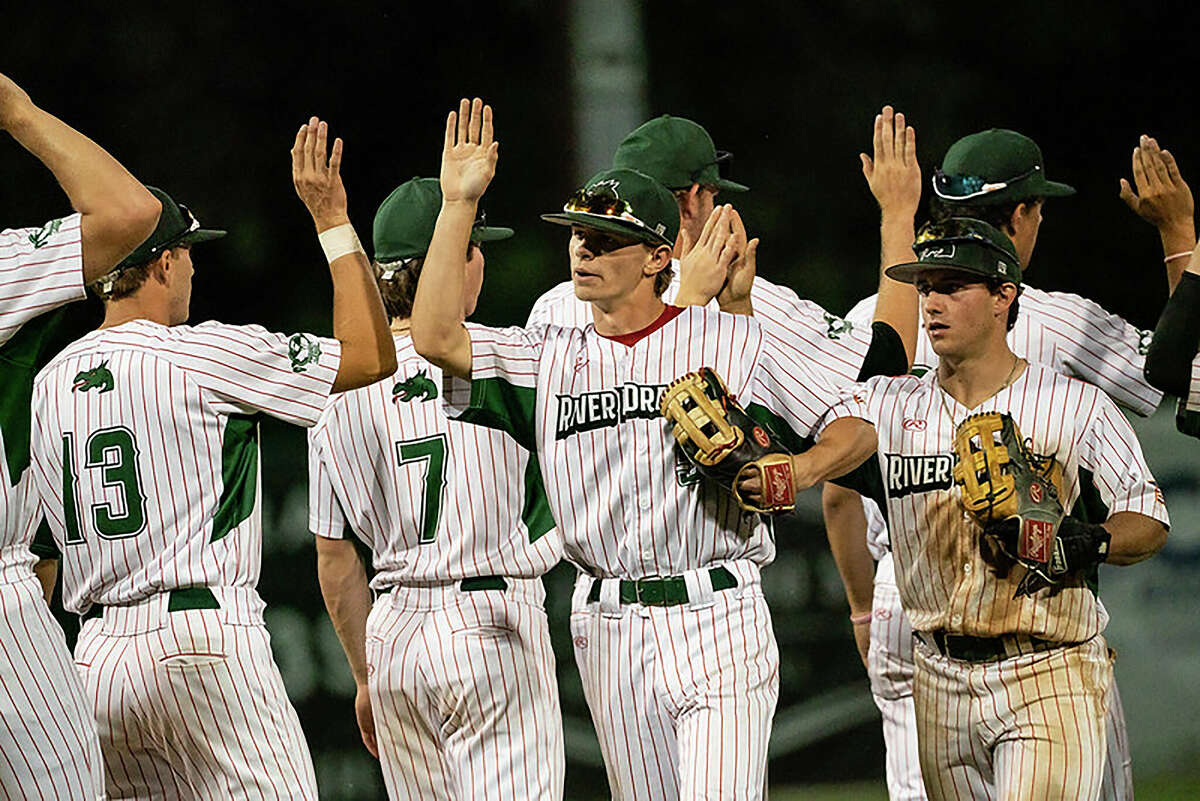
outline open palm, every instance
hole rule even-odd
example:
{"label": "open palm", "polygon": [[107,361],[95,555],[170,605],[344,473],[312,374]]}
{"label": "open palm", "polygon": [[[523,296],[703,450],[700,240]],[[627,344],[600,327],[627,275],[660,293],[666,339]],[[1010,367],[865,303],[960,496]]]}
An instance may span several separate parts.
{"label": "open palm", "polygon": [[440,181],[444,199],[448,201],[476,201],[482,196],[494,175],[498,156],[498,145],[493,136],[492,109],[479,98],[469,101],[465,98],[460,101],[458,112],[449,112],[446,124]]}

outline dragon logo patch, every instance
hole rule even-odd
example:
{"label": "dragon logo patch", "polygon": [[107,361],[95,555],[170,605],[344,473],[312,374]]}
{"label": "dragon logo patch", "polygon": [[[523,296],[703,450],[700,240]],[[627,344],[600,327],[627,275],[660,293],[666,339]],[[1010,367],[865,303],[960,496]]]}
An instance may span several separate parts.
{"label": "dragon logo patch", "polygon": [[97,367],[79,372],[74,378],[71,390],[85,392],[98,389],[98,394],[106,393],[114,389],[114,376],[107,367],[107,361],[104,361]]}
{"label": "dragon logo patch", "polygon": [[29,235],[29,240],[35,249],[41,248],[47,243],[50,238],[60,230],[62,223],[62,219],[57,219],[47,223],[39,230]]}
{"label": "dragon logo patch", "polygon": [[392,390],[392,400],[398,403],[403,402],[409,402],[419,399],[423,402],[437,398],[439,394],[437,386],[428,376],[423,368],[412,376],[396,384]]}
{"label": "dragon logo patch", "polygon": [[321,354],[320,344],[312,337],[306,334],[300,333],[291,336],[288,341],[288,354],[292,372],[306,372],[309,367],[317,362]]}
{"label": "dragon logo patch", "polygon": [[826,312],[824,318],[827,325],[827,338],[838,341],[843,334],[847,334],[853,331],[854,326],[852,322],[835,316]]}

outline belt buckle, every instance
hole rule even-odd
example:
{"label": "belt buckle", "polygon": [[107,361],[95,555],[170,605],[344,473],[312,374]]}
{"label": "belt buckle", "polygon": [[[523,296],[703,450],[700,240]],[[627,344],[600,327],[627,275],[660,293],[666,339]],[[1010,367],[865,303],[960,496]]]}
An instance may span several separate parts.
{"label": "belt buckle", "polygon": [[638,603],[645,606],[665,606],[665,584],[663,577],[656,575],[635,580],[635,596]]}

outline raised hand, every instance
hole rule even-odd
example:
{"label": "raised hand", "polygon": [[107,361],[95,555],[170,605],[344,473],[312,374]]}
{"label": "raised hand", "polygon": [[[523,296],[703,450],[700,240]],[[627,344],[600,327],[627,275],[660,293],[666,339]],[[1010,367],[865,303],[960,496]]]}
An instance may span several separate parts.
{"label": "raised hand", "polygon": [[725,284],[717,297],[721,309],[733,313],[752,313],[750,306],[750,294],[756,273],[756,254],[760,239],[756,238],[748,240],[744,224],[736,209],[731,209],[731,216],[734,247],[737,254],[736,260],[731,264]]}
{"label": "raised hand", "polygon": [[863,174],[883,214],[906,215],[910,218],[915,217],[921,198],[921,172],[916,156],[916,129],[906,125],[904,113],[895,113],[891,105],[885,105],[874,120],[873,157],[860,152]]}
{"label": "raised hand", "polygon": [[684,246],[687,252],[680,263],[680,289],[675,302],[679,305],[705,305],[722,291],[728,277],[730,267],[738,255],[736,248],[736,237],[731,223],[733,208],[726,204],[715,208],[706,222],[698,240],[692,245],[685,229],[684,236]]}
{"label": "raised hand", "polygon": [[462,201],[475,202],[481,197],[495,174],[499,143],[494,140],[492,109],[479,98],[469,101],[465,98],[460,101],[458,112],[451,111],[447,117],[440,180],[443,197],[446,202]]}
{"label": "raised hand", "polygon": [[293,181],[298,195],[312,216],[319,232],[349,222],[346,193],[340,174],[343,146],[341,138],[334,139],[331,152],[327,151],[328,124],[314,116],[297,132],[294,144],[291,150]]}
{"label": "raised hand", "polygon": [[6,75],[0,73],[0,129],[7,130],[13,122],[33,109],[34,105],[26,92]]}
{"label": "raised hand", "polygon": [[1189,229],[1193,226],[1194,204],[1191,190],[1181,174],[1173,155],[1165,149],[1161,149],[1153,137],[1142,135],[1132,155],[1133,187],[1125,177],[1120,180],[1120,197],[1135,213],[1161,230],[1165,227],[1186,225]]}

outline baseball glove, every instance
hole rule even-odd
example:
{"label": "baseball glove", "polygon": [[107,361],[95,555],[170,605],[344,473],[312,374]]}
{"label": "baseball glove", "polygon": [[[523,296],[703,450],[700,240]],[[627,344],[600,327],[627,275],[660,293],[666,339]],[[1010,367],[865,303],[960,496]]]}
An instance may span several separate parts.
{"label": "baseball glove", "polygon": [[1018,586],[1013,598],[1032,594],[1044,588],[1058,584],[1076,565],[1068,564],[1067,554],[1059,534],[1065,511],[1062,502],[1062,468],[1053,458],[1035,456],[1026,446],[1015,422],[1008,414],[991,412],[968,416],[957,428],[954,443],[955,459],[953,478],[962,488],[962,505],[983,525],[985,537],[1009,559],[1028,569]]}
{"label": "baseball glove", "polygon": [[[672,425],[672,432],[680,448],[703,476],[730,492],[742,508],[752,512],[771,513],[788,511],[794,508],[795,489],[790,453],[774,441],[770,432],[753,420],[727,391],[720,377],[709,367],[680,377],[668,386],[661,401],[661,413]],[[739,495],[738,482],[752,466],[761,471],[763,486],[763,505],[757,505]]]}

